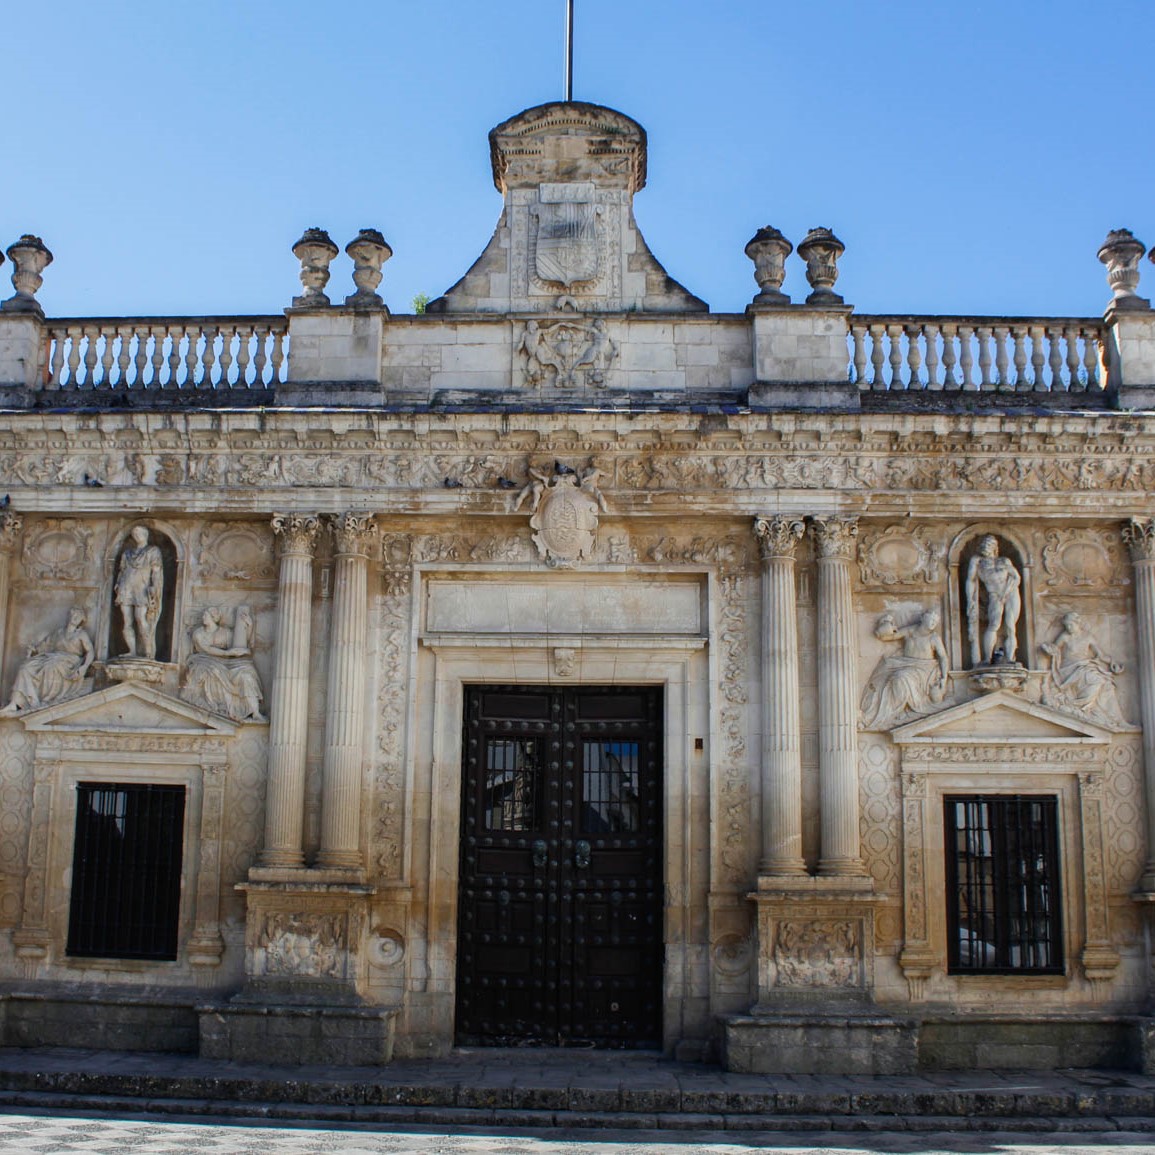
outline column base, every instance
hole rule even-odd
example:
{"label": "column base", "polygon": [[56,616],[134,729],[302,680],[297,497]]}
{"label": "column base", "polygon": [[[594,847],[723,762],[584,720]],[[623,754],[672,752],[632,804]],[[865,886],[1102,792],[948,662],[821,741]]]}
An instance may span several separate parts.
{"label": "column base", "polygon": [[254,869],[283,870],[303,869],[305,865],[304,855],[301,851],[283,850],[267,850],[260,853]]}

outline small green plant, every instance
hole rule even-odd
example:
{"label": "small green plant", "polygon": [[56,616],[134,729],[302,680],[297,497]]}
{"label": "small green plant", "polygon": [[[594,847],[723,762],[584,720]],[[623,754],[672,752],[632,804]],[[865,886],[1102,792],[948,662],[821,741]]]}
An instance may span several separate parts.
{"label": "small green plant", "polygon": [[418,293],[412,300],[412,306],[415,314],[425,314],[427,306],[430,300],[429,296],[423,293]]}

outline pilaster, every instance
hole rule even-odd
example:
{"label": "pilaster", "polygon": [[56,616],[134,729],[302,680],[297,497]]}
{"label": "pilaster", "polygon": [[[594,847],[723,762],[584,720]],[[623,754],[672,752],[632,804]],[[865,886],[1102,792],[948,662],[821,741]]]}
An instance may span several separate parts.
{"label": "pilaster", "polygon": [[368,621],[368,594],[367,579],[369,558],[378,542],[378,529],[371,515],[347,513],[329,518],[335,553],[331,642],[326,713],[326,730],[323,767],[321,849],[316,863],[321,869],[348,871],[358,875],[364,869],[360,843],[360,822],[364,734],[365,656]]}
{"label": "pilaster", "polygon": [[1147,858],[1138,889],[1144,894],[1155,896],[1155,518],[1132,518],[1123,526],[1123,535],[1129,547],[1135,575],[1136,624],[1139,656],[1138,671],[1145,786]]}
{"label": "pilaster", "polygon": [[798,639],[795,603],[795,549],[805,530],[801,519],[778,516],[756,519],[754,526],[762,564],[762,845],[759,875],[801,876],[806,874],[802,851],[801,746],[799,708]]}
{"label": "pilaster", "polygon": [[857,517],[825,516],[812,518],[811,528],[816,547],[818,571],[818,647],[820,850],[819,875],[866,878],[860,853],[857,726],[857,649],[855,643],[851,572],[858,530]]}
{"label": "pilaster", "polygon": [[320,523],[315,515],[276,514],[271,521],[274,532],[281,542],[278,616],[274,674],[270,708],[270,737],[266,816],[265,846],[260,857],[260,868],[303,868],[303,817],[305,785],[313,554]]}

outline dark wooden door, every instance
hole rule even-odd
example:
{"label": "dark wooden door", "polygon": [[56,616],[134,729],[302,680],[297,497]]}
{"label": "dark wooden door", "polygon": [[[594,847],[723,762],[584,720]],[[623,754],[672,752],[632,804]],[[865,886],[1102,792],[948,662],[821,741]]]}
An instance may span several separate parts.
{"label": "dark wooden door", "polygon": [[463,803],[457,983],[457,1039],[462,1044],[660,1047],[663,945],[662,814],[662,692],[659,688],[466,686],[463,764]]}

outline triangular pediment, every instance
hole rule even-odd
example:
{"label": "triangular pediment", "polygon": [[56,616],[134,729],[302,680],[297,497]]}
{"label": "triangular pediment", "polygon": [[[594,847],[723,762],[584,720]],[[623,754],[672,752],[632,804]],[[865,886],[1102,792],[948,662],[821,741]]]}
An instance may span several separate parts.
{"label": "triangular pediment", "polygon": [[898,745],[931,743],[988,744],[999,743],[1067,745],[1080,744],[1103,744],[1111,741],[1111,731],[1041,704],[1030,702],[1009,691],[1001,690],[948,708],[895,729],[891,736]]}
{"label": "triangular pediment", "polygon": [[26,729],[39,732],[78,732],[156,734],[202,736],[229,736],[237,731],[234,723],[141,683],[124,682],[96,692],[43,708],[27,715],[24,719]]}

